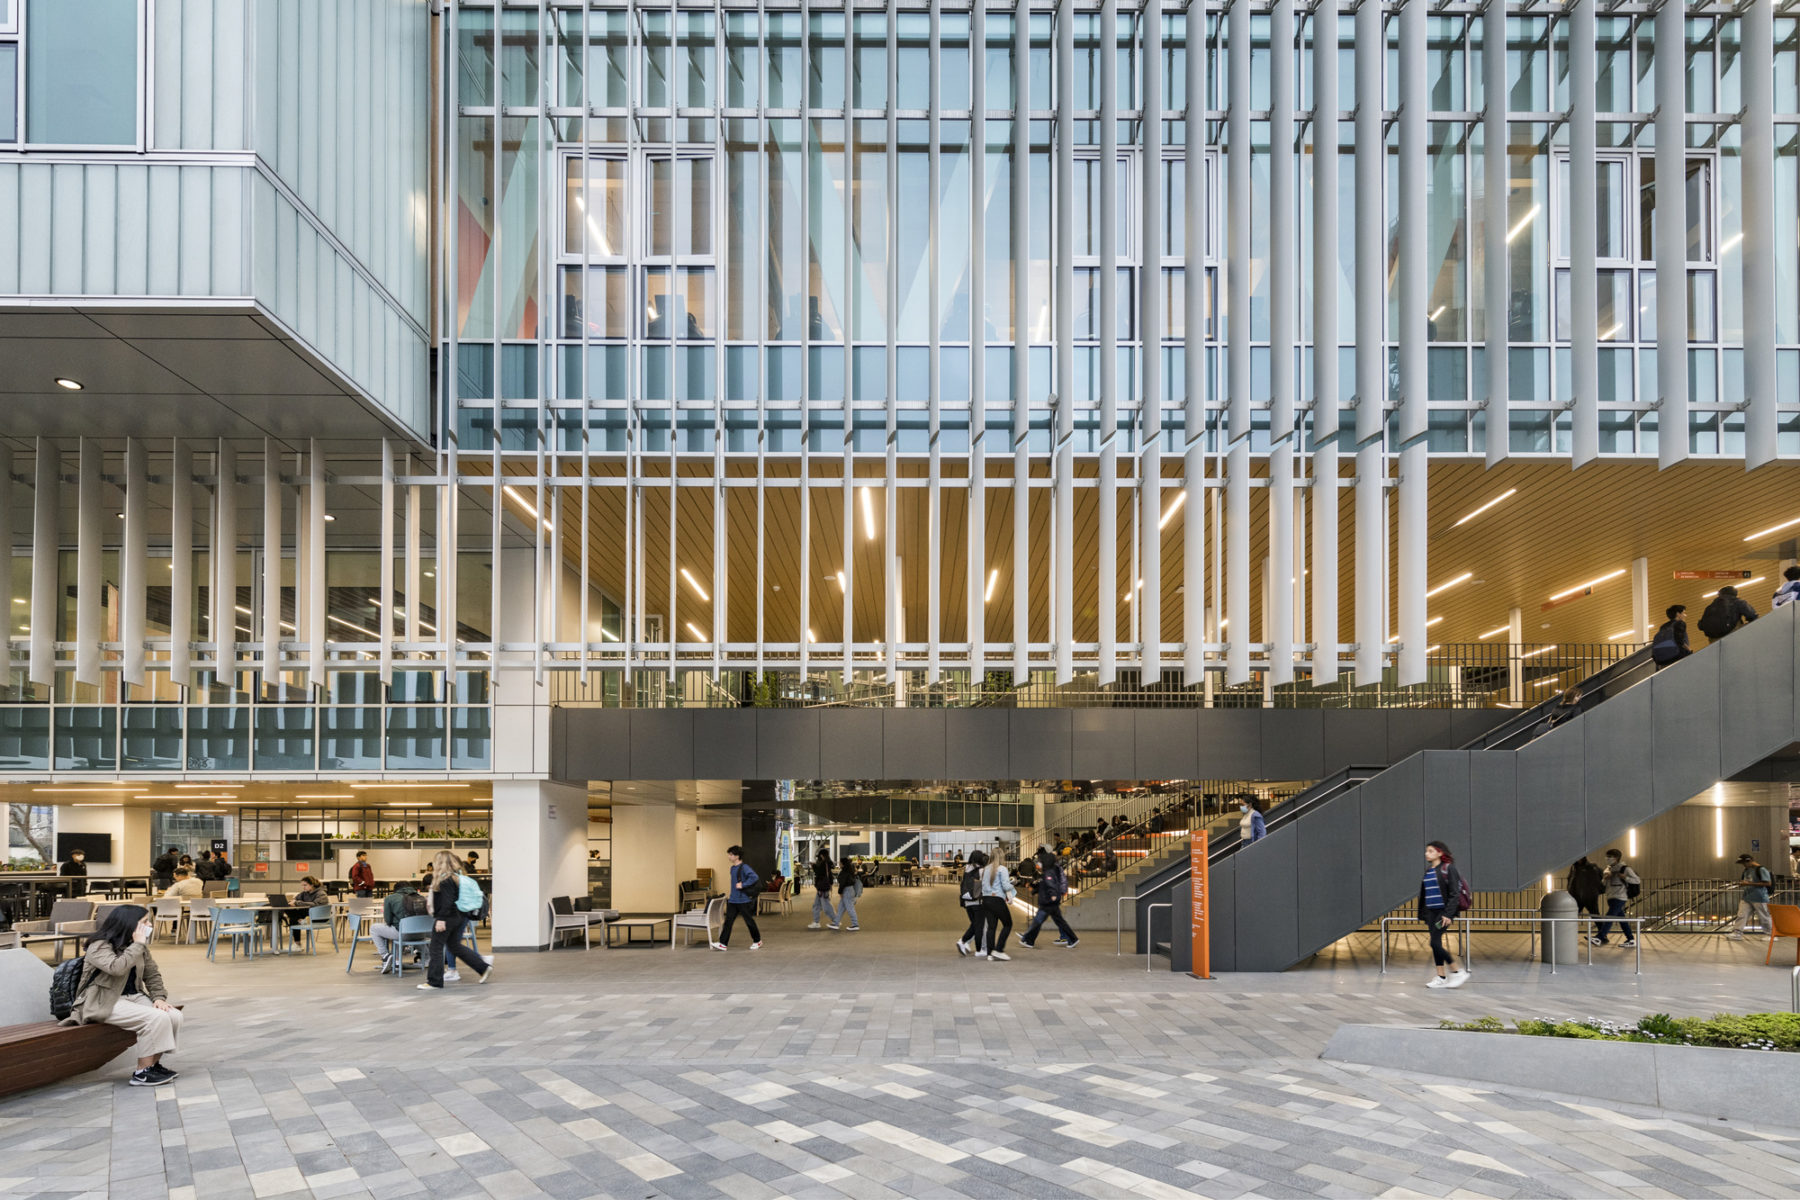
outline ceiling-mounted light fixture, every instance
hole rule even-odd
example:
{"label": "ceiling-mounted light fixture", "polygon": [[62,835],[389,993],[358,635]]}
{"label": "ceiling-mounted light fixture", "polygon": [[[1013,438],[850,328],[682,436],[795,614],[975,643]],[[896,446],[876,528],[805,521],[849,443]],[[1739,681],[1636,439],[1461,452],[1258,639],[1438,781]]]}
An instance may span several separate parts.
{"label": "ceiling-mounted light fixture", "polygon": [[1159,521],[1159,530],[1164,529],[1185,501],[1187,496],[1186,488],[1178,491],[1162,514]]}
{"label": "ceiling-mounted light fixture", "polygon": [[872,502],[871,489],[867,486],[860,488],[860,504],[866,540],[873,540],[876,535],[876,529]]}
{"label": "ceiling-mounted light fixture", "polygon": [[1430,589],[1424,594],[1428,599],[1472,578],[1472,571],[1466,571],[1461,574]]}
{"label": "ceiling-mounted light fixture", "polygon": [[990,602],[994,593],[996,587],[998,576],[998,568],[992,568],[990,572],[984,594],[984,604]]}
{"label": "ceiling-mounted light fixture", "polygon": [[1477,517],[1491,508],[1516,494],[1518,488],[1509,488],[1503,493],[1467,514],[1454,523],[1453,528],[1461,525]]}
{"label": "ceiling-mounted light fixture", "polygon": [[1601,576],[1553,594],[1548,598],[1552,601],[1579,594],[1600,584],[1620,577],[1626,574],[1626,569],[1620,568]]}
{"label": "ceiling-mounted light fixture", "polygon": [[685,567],[681,567],[678,572],[703,602],[709,602],[709,595]]}
{"label": "ceiling-mounted light fixture", "polygon": [[57,377],[54,381],[56,385],[66,390],[73,391],[78,391],[83,390],[84,385],[80,382],[71,378],[65,377]]}

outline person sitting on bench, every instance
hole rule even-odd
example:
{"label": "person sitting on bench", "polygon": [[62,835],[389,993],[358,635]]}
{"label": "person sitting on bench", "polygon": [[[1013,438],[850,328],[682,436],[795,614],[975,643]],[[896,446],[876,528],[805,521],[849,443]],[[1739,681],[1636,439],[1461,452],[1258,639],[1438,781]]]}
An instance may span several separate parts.
{"label": "person sitting on bench", "polygon": [[136,1034],[137,1068],[128,1081],[133,1086],[161,1086],[174,1080],[178,1073],[161,1065],[161,1057],[175,1050],[183,1014],[169,1003],[166,987],[148,946],[155,924],[148,910],[138,905],[123,905],[112,910],[89,941],[83,960],[83,978],[66,1025],[108,1023]]}

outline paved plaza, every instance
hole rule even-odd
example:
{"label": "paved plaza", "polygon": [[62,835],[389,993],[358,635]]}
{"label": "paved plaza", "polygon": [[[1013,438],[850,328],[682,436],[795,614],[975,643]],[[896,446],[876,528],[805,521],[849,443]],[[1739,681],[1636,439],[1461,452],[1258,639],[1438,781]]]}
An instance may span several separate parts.
{"label": "paved plaza", "polygon": [[1112,935],[1087,934],[1077,949],[1016,950],[1010,964],[958,958],[955,892],[942,888],[878,889],[864,896],[861,933],[806,932],[804,910],[766,919],[762,951],[739,929],[729,953],[667,947],[504,955],[490,986],[463,982],[431,995],[363,968],[346,977],[343,955],[208,963],[198,948],[158,946],[158,961],[189,1018],[175,1085],[132,1090],[117,1070],[0,1103],[0,1195],[217,1198],[305,1196],[809,1197],[1538,1196],[1790,1196],[1800,1192],[1800,1131],[1736,1126],[1620,1102],[1608,1107],[1558,1097],[1555,1078],[1527,1093],[1324,1063],[1316,1055],[1343,1022],[1434,1024],[1440,1016],[1614,1016],[1786,1008],[1789,970],[1763,967],[1761,948],[1709,939],[1652,939],[1641,977],[1619,951],[1551,976],[1502,937],[1462,991],[1429,991],[1421,946],[1402,947],[1389,975],[1378,974],[1373,941],[1344,943],[1303,970],[1196,982],[1115,954]]}

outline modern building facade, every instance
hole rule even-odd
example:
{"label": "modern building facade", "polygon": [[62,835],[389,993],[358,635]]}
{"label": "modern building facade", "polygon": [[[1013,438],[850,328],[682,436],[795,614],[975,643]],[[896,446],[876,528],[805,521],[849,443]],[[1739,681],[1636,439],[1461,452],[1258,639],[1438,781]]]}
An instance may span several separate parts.
{"label": "modern building facade", "polygon": [[1035,686],[1061,706],[1426,704],[1496,670],[1513,704],[1648,636],[1665,602],[1701,603],[1707,571],[1774,581],[1800,530],[1800,5],[1660,3],[1081,4],[475,3],[468,0],[0,0],[0,511],[10,631],[0,729],[8,778],[491,779],[542,823],[555,765],[553,706],[970,705]]}

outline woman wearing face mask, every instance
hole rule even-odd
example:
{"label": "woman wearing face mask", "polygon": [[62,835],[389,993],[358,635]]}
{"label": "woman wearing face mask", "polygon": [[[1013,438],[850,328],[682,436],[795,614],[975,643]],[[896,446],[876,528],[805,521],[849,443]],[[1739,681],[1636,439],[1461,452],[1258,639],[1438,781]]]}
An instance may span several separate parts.
{"label": "woman wearing face mask", "polygon": [[176,1079],[176,1072],[160,1065],[161,1058],[175,1049],[183,1014],[169,1003],[166,986],[147,945],[155,924],[145,907],[124,904],[110,912],[88,944],[83,960],[83,979],[66,1024],[108,1023],[136,1034],[137,1069],[128,1080],[132,1086],[160,1086]]}
{"label": "woman wearing face mask", "polygon": [[1266,835],[1266,823],[1257,803],[1252,797],[1244,796],[1239,798],[1240,817],[1240,840],[1247,843],[1259,840]]}

